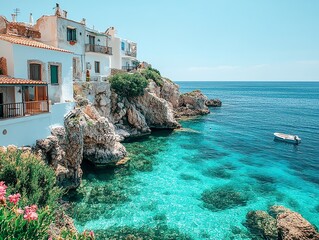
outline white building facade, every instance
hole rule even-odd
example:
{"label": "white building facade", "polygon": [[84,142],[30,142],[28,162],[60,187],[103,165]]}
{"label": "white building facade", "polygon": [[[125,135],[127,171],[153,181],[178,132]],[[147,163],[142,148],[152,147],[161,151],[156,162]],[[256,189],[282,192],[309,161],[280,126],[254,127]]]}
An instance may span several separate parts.
{"label": "white building facade", "polygon": [[[18,29],[23,29],[23,25],[9,23],[4,18],[0,18],[0,33],[0,71],[0,146],[5,146],[11,144],[19,146],[34,145],[37,139],[45,138],[50,135],[50,128],[57,125],[63,126],[64,116],[74,107],[73,94],[72,67],[73,53],[66,50],[50,46],[35,40],[31,37],[20,36],[8,30],[14,25]],[[10,24],[10,28],[2,27]],[[32,31],[27,29],[26,33]]]}

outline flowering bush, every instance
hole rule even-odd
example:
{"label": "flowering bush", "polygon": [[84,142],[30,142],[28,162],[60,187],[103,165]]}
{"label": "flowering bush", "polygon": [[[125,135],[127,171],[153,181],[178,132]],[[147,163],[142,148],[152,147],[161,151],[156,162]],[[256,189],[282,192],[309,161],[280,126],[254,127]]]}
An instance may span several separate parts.
{"label": "flowering bush", "polygon": [[13,194],[6,197],[6,191],[7,187],[3,181],[1,181],[0,184],[0,239],[8,239],[8,237],[11,239],[43,239],[48,237],[47,231],[51,221],[52,221],[52,216],[50,208],[46,208],[38,211],[38,209],[36,205],[22,207],[20,201],[19,202],[21,196],[19,193]]}
{"label": "flowering bush", "polygon": [[[57,206],[58,200],[62,195],[62,190],[56,186],[56,178],[54,170],[44,163],[44,162],[40,157],[35,155],[28,151],[23,152],[11,146],[8,146],[6,151],[0,151],[0,181],[5,181],[8,187],[7,191],[10,194],[20,193],[19,198],[24,205],[29,205],[36,204],[40,207],[50,206],[54,210]],[[18,195],[13,195],[12,200],[17,199]]]}
{"label": "flowering bush", "polygon": [[0,240],[7,240],[11,239],[20,240],[43,239],[60,240],[64,239],[71,240],[94,240],[94,233],[87,233],[79,234],[75,231],[69,230],[60,232],[53,237],[49,235],[49,229],[54,225],[56,213],[59,206],[58,201],[62,194],[62,190],[55,185],[56,180],[54,171],[49,166],[44,163],[40,157],[28,152],[23,152],[12,146],[6,148],[0,147]]}

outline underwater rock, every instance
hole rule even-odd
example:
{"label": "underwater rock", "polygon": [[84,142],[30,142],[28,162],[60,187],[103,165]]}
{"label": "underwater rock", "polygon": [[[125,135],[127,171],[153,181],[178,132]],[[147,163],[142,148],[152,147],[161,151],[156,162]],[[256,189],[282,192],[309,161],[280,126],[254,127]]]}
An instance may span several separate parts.
{"label": "underwater rock", "polygon": [[213,107],[221,107],[222,105],[222,104],[221,100],[217,99],[212,99],[208,100],[205,102],[206,106]]}
{"label": "underwater rock", "polygon": [[286,240],[304,240],[308,239],[319,240],[319,234],[316,230],[314,226],[305,219],[299,213],[291,211],[291,210],[282,206],[273,206],[269,209],[271,213],[276,214],[277,226],[279,234],[279,239]]}
{"label": "underwater rock", "polygon": [[246,226],[250,231],[252,233],[258,237],[258,236],[262,239],[273,240],[277,240],[278,238],[278,233],[276,223],[276,219],[269,215],[267,212],[263,211],[250,211],[246,216],[246,220],[245,224]]}
{"label": "underwater rock", "polygon": [[201,198],[204,203],[204,207],[205,207],[212,211],[218,211],[233,208],[239,206],[245,206],[250,198],[243,192],[239,191],[231,186],[224,186],[222,187],[214,188],[207,190],[206,190],[202,193]]}
{"label": "underwater rock", "polygon": [[110,228],[103,230],[99,230],[95,231],[95,235],[97,239],[120,240],[151,240],[149,239],[156,240],[174,240],[172,239],[181,240],[189,240],[193,239],[185,234],[181,233],[176,229],[169,228],[166,224],[159,224],[154,227],[144,226],[138,228],[124,227]]}

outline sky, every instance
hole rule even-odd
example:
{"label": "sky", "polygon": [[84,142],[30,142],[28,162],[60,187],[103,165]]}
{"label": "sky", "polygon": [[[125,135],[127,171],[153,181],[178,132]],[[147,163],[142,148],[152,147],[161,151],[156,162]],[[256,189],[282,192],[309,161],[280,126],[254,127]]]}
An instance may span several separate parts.
{"label": "sky", "polygon": [[302,80],[310,81],[319,79],[319,0],[156,0],[114,1],[106,0],[41,0],[0,0],[0,14],[10,19],[14,8],[19,8],[21,12],[18,17],[18,21],[28,21],[29,13],[33,13],[34,21],[42,15],[53,14],[56,1],[60,4],[61,8],[68,11],[68,18],[78,21],[86,17],[88,27],[103,31],[112,25],[116,28],[119,36],[137,42],[139,60],[149,62],[164,75],[176,81],[181,80],[196,80],[200,81],[219,80],[287,80],[291,81]]}

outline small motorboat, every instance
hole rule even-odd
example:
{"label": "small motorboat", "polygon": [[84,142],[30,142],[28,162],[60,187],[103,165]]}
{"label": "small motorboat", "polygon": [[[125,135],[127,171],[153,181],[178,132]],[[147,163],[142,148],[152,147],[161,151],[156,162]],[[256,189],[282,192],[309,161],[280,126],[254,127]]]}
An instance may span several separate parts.
{"label": "small motorboat", "polygon": [[301,143],[301,138],[300,138],[296,135],[292,135],[280,133],[274,133],[274,140],[283,141],[288,143],[297,144]]}

